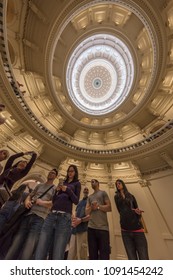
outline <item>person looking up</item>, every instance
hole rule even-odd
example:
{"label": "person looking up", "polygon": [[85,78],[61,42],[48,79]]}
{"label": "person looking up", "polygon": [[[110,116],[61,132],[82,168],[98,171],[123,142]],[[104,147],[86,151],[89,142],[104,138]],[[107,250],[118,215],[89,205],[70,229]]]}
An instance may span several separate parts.
{"label": "person looking up", "polygon": [[[19,153],[15,154],[9,157],[6,163],[3,171],[0,175],[0,206],[2,206],[5,202],[11,195],[10,191],[15,183],[22,178],[27,175],[31,168],[37,157],[37,154],[33,151],[29,151],[31,152]],[[16,164],[13,164],[16,159],[25,155],[29,155],[31,157],[29,161],[23,160],[18,161]]]}

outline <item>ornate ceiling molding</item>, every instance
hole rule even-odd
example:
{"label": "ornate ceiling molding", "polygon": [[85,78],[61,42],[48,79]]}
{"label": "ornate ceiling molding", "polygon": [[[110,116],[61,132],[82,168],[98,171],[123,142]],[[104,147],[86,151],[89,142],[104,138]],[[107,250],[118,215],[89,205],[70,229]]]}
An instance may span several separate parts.
{"label": "ornate ceiling molding", "polygon": [[[172,126],[171,122],[166,125],[168,129],[164,130],[160,129],[158,135],[158,131],[141,141],[137,141],[133,144],[127,145],[123,142],[122,147],[118,148],[116,144],[110,149],[106,140],[103,145],[96,144],[95,149],[88,145],[90,140],[86,140],[86,147],[80,147],[80,141],[76,144],[70,143],[71,138],[60,137],[60,132],[57,133],[46,127],[44,120],[49,115],[45,114],[44,118],[40,120],[36,114],[34,114],[25,97],[22,93],[13,74],[13,70],[9,59],[8,46],[5,30],[6,26],[1,27],[5,29],[1,38],[4,51],[2,55],[2,66],[5,70],[4,76],[1,76],[1,87],[5,97],[9,102],[9,107],[19,121],[24,120],[24,126],[33,134],[43,141],[48,147],[52,146],[66,155],[70,155],[76,158],[85,159],[89,161],[119,161],[127,159],[140,157],[145,153],[151,153],[172,142]],[[150,38],[149,42],[152,47],[152,55],[148,57],[145,61],[151,60],[143,69],[144,75],[140,82],[145,89],[146,93],[141,102],[133,105],[132,111],[124,106],[124,111],[117,111],[123,118],[114,120],[107,123],[103,123],[103,128],[109,129],[128,120],[140,111],[146,99],[151,100],[155,86],[160,82],[160,78],[165,59],[163,59],[164,53],[164,48],[163,44],[165,35],[159,27],[159,19],[147,1],[147,5],[142,1],[128,1],[128,5],[125,1],[81,1],[74,1],[69,3],[68,7],[63,9],[50,31],[50,35],[47,42],[44,55],[44,71],[45,87],[56,102],[55,94],[56,96],[55,79],[52,75],[54,52],[59,41],[62,40],[61,36],[68,24],[71,25],[71,21],[74,16],[85,10],[99,3],[105,4],[116,4],[128,9],[138,17],[141,16],[144,25],[144,29],[140,34],[142,38],[137,41],[139,44],[138,54],[136,56],[137,60],[136,65],[140,62],[139,56],[145,55],[145,52],[139,52],[148,41],[142,42],[144,38]],[[69,124],[76,125],[82,129],[82,127],[102,130],[101,124],[97,125],[96,119],[91,124],[83,123],[74,114],[67,110],[67,107],[58,103],[58,106],[64,117],[65,122],[70,120]],[[108,69],[103,65],[104,70],[102,75],[98,72],[99,76],[95,76],[92,82],[92,88],[96,90],[100,88],[106,75]],[[94,92],[89,94],[87,77],[93,75],[96,71],[97,65],[91,68],[93,71],[86,70],[83,80],[83,85],[90,98],[93,98]],[[30,51],[31,47],[25,45],[24,50],[25,56]],[[75,46],[75,42],[73,48],[69,48],[66,54],[70,54]],[[118,69],[114,76],[120,78],[125,76],[118,76]],[[146,76],[147,84],[144,84],[146,71],[149,78]],[[120,131],[120,138],[123,139],[122,131]],[[147,29],[149,36],[145,37]],[[65,91],[63,93],[65,99],[66,95]],[[81,41],[76,39],[77,44]],[[106,54],[103,52],[101,58]],[[114,64],[110,64],[116,66],[116,59]],[[67,65],[66,61],[63,68]],[[148,64],[152,66],[147,68]],[[65,90],[64,84],[62,89]],[[103,99],[104,93],[101,94]],[[85,64],[82,69],[85,69]],[[128,74],[133,74],[133,71]],[[29,48],[28,52],[25,50]]]}

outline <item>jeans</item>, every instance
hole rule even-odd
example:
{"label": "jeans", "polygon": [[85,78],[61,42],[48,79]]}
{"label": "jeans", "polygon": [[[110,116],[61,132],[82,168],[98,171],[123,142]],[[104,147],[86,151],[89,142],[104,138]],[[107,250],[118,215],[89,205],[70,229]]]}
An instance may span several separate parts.
{"label": "jeans", "polygon": [[27,216],[23,218],[23,220],[18,231],[15,236],[12,244],[8,251],[6,256],[5,259],[8,260],[12,260],[19,259],[26,260],[33,259],[33,255],[37,244],[38,242],[39,236],[44,220],[44,219],[40,217],[35,214],[31,214]]}
{"label": "jeans", "polygon": [[10,196],[9,194],[10,190],[9,193],[2,184],[0,187],[0,209],[4,203],[8,200]]}
{"label": "jeans", "polygon": [[14,201],[6,201],[2,208],[0,210],[0,234],[5,224],[10,218],[15,211],[16,211],[20,204],[18,203],[20,202]]}
{"label": "jeans", "polygon": [[144,232],[136,232],[126,231],[122,231],[122,237],[126,252],[129,260],[135,260],[139,259],[140,260],[147,260],[149,259],[148,252],[148,247],[146,238]]}
{"label": "jeans", "polygon": [[88,228],[88,239],[89,255],[89,259],[92,260],[99,260],[97,259],[104,260],[109,260],[110,256],[110,249],[109,232],[106,230],[102,230],[98,229]]}
{"label": "jeans", "polygon": [[56,260],[63,260],[66,247],[66,246],[69,241],[71,233],[71,214],[69,213],[49,213],[49,214],[45,220],[44,224],[42,228],[40,236],[38,245],[36,250],[35,259],[38,260],[42,260],[47,259],[51,254],[51,259]]}

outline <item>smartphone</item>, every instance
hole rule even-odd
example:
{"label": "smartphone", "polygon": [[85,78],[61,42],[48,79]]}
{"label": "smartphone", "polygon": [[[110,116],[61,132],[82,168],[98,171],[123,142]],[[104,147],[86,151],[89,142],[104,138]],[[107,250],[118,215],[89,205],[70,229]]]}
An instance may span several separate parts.
{"label": "smartphone", "polygon": [[60,178],[59,181],[58,186],[63,186],[64,179],[62,178]]}

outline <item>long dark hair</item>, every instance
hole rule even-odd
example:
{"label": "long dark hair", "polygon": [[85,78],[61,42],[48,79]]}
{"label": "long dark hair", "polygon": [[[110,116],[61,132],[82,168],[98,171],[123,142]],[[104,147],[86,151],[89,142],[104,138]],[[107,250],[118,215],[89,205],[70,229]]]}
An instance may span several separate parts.
{"label": "long dark hair", "polygon": [[78,170],[76,165],[71,164],[71,166],[70,164],[67,170],[67,174],[66,177],[65,182],[68,182],[69,178],[68,172],[71,167],[74,169],[75,173],[74,177],[72,181],[73,182],[78,181]]}
{"label": "long dark hair", "polygon": [[133,208],[132,205],[133,201],[133,197],[132,195],[128,190],[123,180],[119,179],[117,179],[115,183],[116,189],[116,195],[118,199],[123,199],[119,189],[117,187],[117,182],[121,182],[122,184],[125,197],[125,199],[127,203],[128,205],[129,203],[129,206]]}
{"label": "long dark hair", "polygon": [[127,188],[123,180],[119,179],[117,179],[115,183],[116,189],[116,193],[119,194],[120,194],[120,190],[118,189],[117,184],[119,182],[122,184],[124,193],[126,195],[128,193],[129,193]]}

